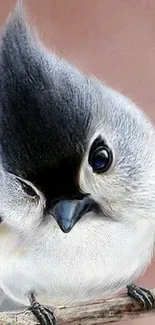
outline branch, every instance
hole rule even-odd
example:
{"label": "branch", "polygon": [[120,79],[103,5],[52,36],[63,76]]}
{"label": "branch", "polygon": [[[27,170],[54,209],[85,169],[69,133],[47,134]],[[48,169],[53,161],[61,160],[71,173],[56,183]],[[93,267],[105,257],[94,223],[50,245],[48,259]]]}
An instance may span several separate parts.
{"label": "branch", "polygon": [[[55,308],[54,312],[57,319],[57,325],[93,325],[103,324],[108,323],[138,318],[145,317],[155,316],[155,307],[150,311],[143,310],[139,303],[130,298],[125,295],[120,296],[122,297],[117,297],[110,299],[100,301],[90,302],[86,304],[82,304],[70,307],[65,307]],[[0,313],[0,325],[39,325],[35,318],[29,310],[28,310],[17,313],[10,312]],[[155,298],[155,289],[151,290],[151,291]]]}

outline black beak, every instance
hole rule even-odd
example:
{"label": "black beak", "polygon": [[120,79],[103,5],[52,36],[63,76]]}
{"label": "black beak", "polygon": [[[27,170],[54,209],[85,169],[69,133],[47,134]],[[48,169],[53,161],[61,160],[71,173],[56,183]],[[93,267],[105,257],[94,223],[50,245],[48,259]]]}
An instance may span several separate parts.
{"label": "black beak", "polygon": [[79,200],[63,200],[58,202],[51,211],[50,211],[53,216],[57,222],[59,226],[63,232],[68,233],[82,216],[88,212],[90,211],[94,211],[96,204],[94,200],[89,196],[87,196],[83,198],[85,199]]}

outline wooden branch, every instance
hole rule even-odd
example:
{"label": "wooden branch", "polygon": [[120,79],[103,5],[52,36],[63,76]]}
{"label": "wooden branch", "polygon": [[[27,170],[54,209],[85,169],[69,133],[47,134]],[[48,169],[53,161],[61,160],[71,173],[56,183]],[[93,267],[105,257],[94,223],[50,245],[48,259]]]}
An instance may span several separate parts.
{"label": "wooden branch", "polygon": [[[125,295],[120,296],[122,297],[117,297],[110,299],[100,301],[90,302],[86,304],[82,304],[70,307],[65,307],[55,308],[54,311],[57,321],[57,325],[95,325],[108,323],[138,318],[145,317],[155,316],[155,307],[150,311],[143,311],[139,303],[130,298]],[[0,313],[0,325],[39,325],[35,318],[29,310],[28,310],[17,313],[16,311],[15,313],[11,312]],[[151,291],[155,298],[155,289],[151,290]]]}

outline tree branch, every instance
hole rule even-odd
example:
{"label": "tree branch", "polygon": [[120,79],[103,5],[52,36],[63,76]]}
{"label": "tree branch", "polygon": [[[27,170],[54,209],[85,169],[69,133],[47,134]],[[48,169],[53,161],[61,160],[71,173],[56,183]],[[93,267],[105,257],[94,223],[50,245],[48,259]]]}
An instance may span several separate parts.
{"label": "tree branch", "polygon": [[[108,323],[138,318],[145,317],[155,316],[155,307],[150,311],[143,310],[139,303],[130,298],[125,295],[120,296],[122,297],[117,297],[110,299],[100,301],[90,302],[86,304],[82,304],[70,307],[55,308],[54,312],[57,319],[57,325],[93,325],[103,324]],[[10,312],[0,313],[0,325],[39,325],[35,318],[29,310],[21,312],[17,313]],[[151,291],[155,298],[155,289],[151,290]]]}

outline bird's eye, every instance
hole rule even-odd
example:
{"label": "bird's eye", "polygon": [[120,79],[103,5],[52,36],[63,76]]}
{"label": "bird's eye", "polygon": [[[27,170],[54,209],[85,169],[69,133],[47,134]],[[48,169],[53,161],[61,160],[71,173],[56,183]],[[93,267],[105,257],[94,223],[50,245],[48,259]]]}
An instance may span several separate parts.
{"label": "bird's eye", "polygon": [[21,184],[22,188],[26,194],[33,198],[39,197],[38,196],[38,195],[35,191],[31,186],[20,179],[18,179],[19,183]]}
{"label": "bird's eye", "polygon": [[113,159],[112,152],[111,150],[106,144],[102,143],[102,144],[100,143],[98,147],[95,146],[93,150],[93,145],[90,151],[89,160],[88,160],[90,165],[95,173],[103,173],[107,171],[110,167],[112,163]]}

